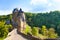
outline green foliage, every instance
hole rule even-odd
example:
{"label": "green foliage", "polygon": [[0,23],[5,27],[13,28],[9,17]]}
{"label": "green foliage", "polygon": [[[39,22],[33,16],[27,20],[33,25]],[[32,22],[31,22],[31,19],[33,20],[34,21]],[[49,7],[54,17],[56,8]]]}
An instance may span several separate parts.
{"label": "green foliage", "polygon": [[5,23],[6,22],[2,21],[0,23],[0,37],[5,38],[6,37],[8,33],[10,28],[12,28],[12,26],[10,25],[5,25]]}
{"label": "green foliage", "polygon": [[4,38],[0,38],[0,40],[4,40]]}
{"label": "green foliage", "polygon": [[[26,21],[28,25],[32,27],[34,26],[37,27],[35,26],[40,27],[43,25],[46,25],[48,29],[52,27],[53,28],[55,29],[59,36],[60,34],[60,30],[59,32],[60,28],[57,27],[60,27],[59,24],[60,26],[60,11],[50,11],[52,12],[47,13],[49,12],[43,13],[35,13],[25,12],[26,17]],[[4,21],[13,19],[12,18],[12,14],[8,15],[6,15],[0,16],[0,21],[4,20],[2,21]]]}
{"label": "green foliage", "polygon": [[[59,32],[60,28],[57,27],[60,27],[59,24],[60,26],[60,11],[50,11],[52,12],[47,13],[49,12],[43,13],[25,13],[28,25],[32,26],[30,27],[36,26],[41,27],[42,25],[46,25],[48,29],[52,27],[53,28],[55,29],[59,36],[60,34],[60,30]],[[31,15],[31,16],[30,17],[30,15]]]}
{"label": "green foliage", "polygon": [[49,30],[45,27],[47,26],[42,26],[42,29],[41,29],[43,36],[46,36],[48,38],[57,38],[58,36],[56,32],[55,34],[55,29],[53,28],[49,28]]}
{"label": "green foliage", "polygon": [[41,31],[44,36],[48,36],[48,31],[46,27],[46,26],[43,25]]}
{"label": "green foliage", "polygon": [[38,27],[33,27],[31,33],[32,31],[32,35],[37,36],[38,36],[39,32],[39,31]]}
{"label": "green foliage", "polygon": [[[42,39],[51,38],[57,38],[59,36],[57,35],[59,34],[55,33],[55,29],[53,28],[51,28],[47,29],[45,25],[42,26],[42,28],[34,27],[32,28],[28,25],[26,25],[26,30],[25,28],[24,33],[27,35],[29,33],[33,35],[34,36],[38,37]],[[41,32],[39,34],[39,30],[40,28]]]}
{"label": "green foliage", "polygon": [[7,25],[8,24],[4,25],[7,27],[5,28],[8,28],[9,33],[11,31],[12,31],[13,28],[11,24]]}
{"label": "green foliage", "polygon": [[4,22],[0,22],[0,37],[6,37],[8,33],[8,28],[4,25],[5,23]]}
{"label": "green foliage", "polygon": [[30,26],[26,24],[26,28],[23,32],[26,34],[31,33],[31,27]]}
{"label": "green foliage", "polygon": [[58,36],[57,32],[56,34],[54,28],[51,28],[47,29],[46,26],[43,25],[41,29],[41,33],[39,33],[39,28],[37,27],[33,27],[31,31],[31,32],[33,36],[36,36],[42,39],[51,38],[57,38]]}
{"label": "green foliage", "polygon": [[49,38],[57,38],[58,37],[57,32],[56,34],[54,28],[50,28],[49,31],[48,35],[49,33]]}
{"label": "green foliage", "polygon": [[[31,31],[30,25],[31,27],[34,27],[34,26],[36,27],[36,26],[41,28],[41,34],[42,34],[42,36],[46,36],[49,35],[48,37],[50,37],[51,39],[52,37],[51,38],[49,32],[50,32],[50,29],[49,28],[51,28],[51,27],[55,29],[59,36],[60,35],[60,31],[59,31],[60,30],[60,12],[59,11],[52,11],[48,13],[47,11],[46,13],[30,13],[28,12],[28,13],[25,13],[26,16],[26,21],[29,26],[28,27],[26,27],[25,33],[27,34],[27,33],[30,33],[29,30]],[[12,15],[8,15],[6,16],[6,15],[0,16],[0,21],[4,20],[2,21],[11,20],[12,17]],[[42,25],[46,25],[46,26],[41,28]],[[57,36],[56,32],[54,35],[56,35]],[[5,26],[7,26],[6,24]],[[1,24],[2,27],[2,24]],[[35,32],[35,29],[34,29]],[[33,28],[32,28],[33,29]],[[33,31],[33,30],[32,30]],[[33,33],[34,34],[34,33]]]}
{"label": "green foliage", "polygon": [[41,34],[38,35],[39,38],[44,39],[48,38],[48,37]]}

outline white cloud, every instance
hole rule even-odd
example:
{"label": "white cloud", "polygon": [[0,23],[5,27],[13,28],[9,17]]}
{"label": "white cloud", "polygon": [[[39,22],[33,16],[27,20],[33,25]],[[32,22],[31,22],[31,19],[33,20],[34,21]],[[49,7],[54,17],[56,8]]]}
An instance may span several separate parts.
{"label": "white cloud", "polygon": [[[13,10],[9,11],[11,10],[0,10],[0,15],[6,15],[11,14]],[[24,8],[21,9],[25,12],[29,12],[30,9]],[[18,7],[18,9],[19,9],[19,8]]]}
{"label": "white cloud", "polygon": [[13,13],[11,11],[5,10],[0,10],[0,15],[7,15]]}
{"label": "white cloud", "polygon": [[28,12],[32,9],[29,8],[26,8],[22,7],[22,9],[24,12]]}
{"label": "white cloud", "polygon": [[30,9],[23,9],[24,12],[29,12]]}
{"label": "white cloud", "polygon": [[53,0],[51,1],[59,3],[60,1],[60,0]]}
{"label": "white cloud", "polygon": [[31,0],[30,3],[34,8],[32,8],[33,12],[35,9],[41,9],[38,11],[43,11],[41,12],[46,11],[50,11],[54,10],[52,11],[56,10],[60,10],[60,0]]}
{"label": "white cloud", "polygon": [[51,4],[55,5],[60,4],[60,0],[31,0],[30,3],[32,5],[46,5],[47,4],[49,6],[53,5]]}
{"label": "white cloud", "polygon": [[19,7],[15,7],[18,8],[18,11],[21,7],[24,12],[28,12],[32,9],[28,7],[18,6]]}
{"label": "white cloud", "polygon": [[31,0],[30,4],[35,5],[47,4],[48,2],[48,0]]}
{"label": "white cloud", "polygon": [[52,3],[49,3],[48,6],[52,6]]}

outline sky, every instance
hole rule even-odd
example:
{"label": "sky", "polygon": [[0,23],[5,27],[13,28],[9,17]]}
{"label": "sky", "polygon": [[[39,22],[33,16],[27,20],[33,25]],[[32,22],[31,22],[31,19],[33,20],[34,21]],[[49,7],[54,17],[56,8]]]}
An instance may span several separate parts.
{"label": "sky", "polygon": [[0,0],[0,15],[6,15],[12,13],[12,12],[14,8],[19,8],[17,9],[23,8],[21,9],[25,12],[38,12],[36,13],[41,12],[46,12],[53,11],[57,10],[60,11],[60,0]]}

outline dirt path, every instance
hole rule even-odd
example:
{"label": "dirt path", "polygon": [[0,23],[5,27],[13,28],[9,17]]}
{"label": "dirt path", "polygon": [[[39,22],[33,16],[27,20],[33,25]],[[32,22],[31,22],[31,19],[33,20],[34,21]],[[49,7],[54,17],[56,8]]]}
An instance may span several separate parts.
{"label": "dirt path", "polygon": [[27,39],[18,34],[17,33],[17,29],[15,29],[13,30],[9,33],[7,38],[3,39],[6,40],[27,40]]}

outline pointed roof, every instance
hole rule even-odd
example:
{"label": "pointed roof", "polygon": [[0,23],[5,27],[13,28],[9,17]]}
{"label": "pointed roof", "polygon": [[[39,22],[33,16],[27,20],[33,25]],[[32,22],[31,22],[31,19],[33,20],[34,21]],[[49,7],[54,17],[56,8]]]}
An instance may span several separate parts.
{"label": "pointed roof", "polygon": [[20,7],[19,13],[23,13],[22,9]]}
{"label": "pointed roof", "polygon": [[18,8],[15,8],[13,11],[13,13],[18,12]]}

